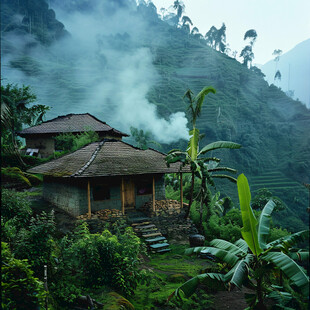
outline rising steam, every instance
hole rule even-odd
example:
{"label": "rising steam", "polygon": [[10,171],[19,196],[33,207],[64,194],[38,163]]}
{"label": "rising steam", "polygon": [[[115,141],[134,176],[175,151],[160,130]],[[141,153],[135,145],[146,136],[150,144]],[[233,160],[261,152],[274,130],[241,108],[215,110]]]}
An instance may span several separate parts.
{"label": "rising steam", "polygon": [[[91,6],[82,11],[62,6],[64,2],[53,0],[50,5],[56,11],[57,17],[66,27],[70,35],[54,43],[47,48],[42,46],[30,35],[7,34],[4,39],[15,44],[10,47],[10,53],[3,53],[2,77],[6,79],[4,82],[30,85],[37,96],[39,103],[49,105],[52,109],[47,116],[51,118],[68,113],[81,113],[88,112],[107,122],[112,126],[128,133],[131,126],[151,131],[156,140],[163,143],[167,143],[188,137],[187,120],[183,112],[178,112],[170,115],[168,119],[158,117],[156,106],[146,99],[147,93],[160,79],[152,63],[153,56],[150,50],[144,46],[144,42],[153,35],[141,15],[137,14],[137,8],[135,3],[120,4],[113,1],[91,1]],[[31,73],[17,68],[16,63],[25,61],[25,53],[29,62],[28,67]],[[15,62],[15,69],[11,66]]]}

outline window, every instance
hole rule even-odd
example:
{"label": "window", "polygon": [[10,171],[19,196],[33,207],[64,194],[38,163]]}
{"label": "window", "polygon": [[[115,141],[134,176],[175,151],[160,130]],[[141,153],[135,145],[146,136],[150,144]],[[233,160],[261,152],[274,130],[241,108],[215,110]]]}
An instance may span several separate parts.
{"label": "window", "polygon": [[150,182],[142,181],[137,184],[137,195],[147,195],[152,194],[152,183]]}
{"label": "window", "polygon": [[106,186],[102,185],[100,186],[94,186],[93,189],[93,197],[94,201],[110,200],[110,188]]}

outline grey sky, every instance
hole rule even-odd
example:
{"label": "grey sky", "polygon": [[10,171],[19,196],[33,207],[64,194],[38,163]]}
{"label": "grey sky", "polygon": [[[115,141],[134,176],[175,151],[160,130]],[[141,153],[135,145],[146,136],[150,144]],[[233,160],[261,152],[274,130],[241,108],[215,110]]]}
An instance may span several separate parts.
{"label": "grey sky", "polygon": [[[310,0],[210,0],[184,0],[185,8],[185,15],[190,17],[193,23],[199,30],[201,34],[205,35],[212,25],[218,28],[225,22],[227,28],[226,32],[227,42],[232,50],[238,50],[238,56],[245,45],[243,38],[245,32],[250,29],[256,29],[258,36],[253,49],[255,57],[253,63],[263,64],[273,58],[272,53],[275,49],[281,49],[284,53],[295,47],[299,43],[310,38]],[[173,4],[174,0],[152,0],[158,9],[163,7],[167,8]]]}

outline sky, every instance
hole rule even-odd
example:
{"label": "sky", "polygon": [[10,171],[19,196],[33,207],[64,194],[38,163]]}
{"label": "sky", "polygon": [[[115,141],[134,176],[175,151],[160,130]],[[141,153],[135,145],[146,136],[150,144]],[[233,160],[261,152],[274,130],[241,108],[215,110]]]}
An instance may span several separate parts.
{"label": "sky", "polygon": [[[275,49],[281,49],[284,53],[292,49],[299,43],[310,38],[310,0],[209,0],[183,0],[185,7],[185,11],[184,15],[188,16],[203,36],[213,25],[219,29],[224,21],[227,28],[226,33],[226,40],[232,50],[238,50],[238,56],[245,45],[243,38],[246,31],[250,29],[255,29],[258,35],[253,50],[255,57],[253,63],[262,65],[275,57],[271,55]],[[163,7],[168,8],[173,4],[174,0],[152,0],[158,10]]]}

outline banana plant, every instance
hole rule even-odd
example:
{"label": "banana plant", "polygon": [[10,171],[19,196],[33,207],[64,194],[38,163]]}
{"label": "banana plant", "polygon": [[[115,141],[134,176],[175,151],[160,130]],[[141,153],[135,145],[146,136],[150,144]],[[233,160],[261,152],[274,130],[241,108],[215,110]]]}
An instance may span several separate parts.
{"label": "banana plant", "polygon": [[[211,143],[199,150],[199,142],[201,138],[200,132],[198,128],[196,128],[196,119],[200,116],[205,96],[210,93],[216,94],[215,88],[210,87],[204,87],[195,97],[193,93],[190,89],[186,92],[183,98],[187,98],[189,102],[188,108],[193,128],[189,132],[189,136],[190,136],[187,148],[185,151],[174,149],[170,151],[166,157],[166,161],[168,168],[171,163],[180,162],[184,168],[187,164],[190,168],[191,172],[191,184],[189,206],[184,218],[188,217],[193,200],[193,196],[195,180],[195,174],[202,179],[203,175],[202,170],[209,161],[220,163],[220,159],[215,157],[210,158],[202,157],[207,153],[217,149],[228,148],[233,149],[237,149],[241,147],[240,144],[229,141],[219,141]],[[215,167],[217,168],[211,172],[222,171],[230,171],[220,167]],[[229,176],[221,175],[217,177],[229,178]]]}
{"label": "banana plant", "polygon": [[229,288],[238,287],[239,289],[243,286],[253,290],[253,294],[247,294],[246,299],[251,309],[266,309],[265,304],[266,297],[274,299],[283,306],[293,298],[282,286],[270,285],[270,278],[273,273],[279,271],[285,275],[289,282],[290,287],[299,293],[306,297],[309,293],[309,278],[306,274],[303,268],[298,265],[295,260],[300,261],[300,260],[309,258],[309,253],[301,250],[293,251],[292,246],[308,237],[309,231],[301,231],[278,239],[268,243],[268,238],[270,231],[271,214],[276,204],[271,199],[267,202],[258,220],[256,218],[250,205],[251,195],[247,179],[242,173],[237,179],[237,183],[243,226],[241,231],[243,239],[239,239],[234,243],[225,240],[215,239],[210,242],[210,246],[206,247],[199,247],[191,248],[186,251],[187,254],[200,253],[207,253],[215,256],[231,267],[230,271],[225,274],[209,273],[201,274],[191,279],[179,287],[169,298],[176,296],[180,297],[184,294],[187,298],[194,292],[200,283],[209,284],[211,285],[215,283],[220,284],[222,288]]}

